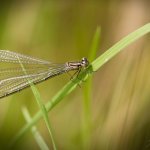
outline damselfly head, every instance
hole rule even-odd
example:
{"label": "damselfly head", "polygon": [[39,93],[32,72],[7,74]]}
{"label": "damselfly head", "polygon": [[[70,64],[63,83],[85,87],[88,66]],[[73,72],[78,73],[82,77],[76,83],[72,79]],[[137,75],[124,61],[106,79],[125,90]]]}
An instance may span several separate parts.
{"label": "damselfly head", "polygon": [[81,65],[84,67],[87,67],[89,64],[89,60],[88,62],[87,58],[83,57],[81,61]]}

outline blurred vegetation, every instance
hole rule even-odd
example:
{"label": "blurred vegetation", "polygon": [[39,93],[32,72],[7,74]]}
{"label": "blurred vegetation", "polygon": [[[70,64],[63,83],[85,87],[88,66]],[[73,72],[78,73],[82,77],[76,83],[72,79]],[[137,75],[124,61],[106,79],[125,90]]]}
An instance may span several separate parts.
{"label": "blurred vegetation", "polygon": [[[89,105],[90,119],[90,123],[85,118],[85,97],[84,88],[88,81],[84,83],[67,97],[49,113],[49,118],[53,129],[53,133],[56,143],[57,148],[67,150],[73,149],[106,150],[145,150],[150,149],[150,119],[149,115],[150,99],[150,73],[149,69],[150,59],[150,47],[149,43],[150,37],[148,34],[137,41],[103,66],[100,70],[94,73],[94,77],[92,81],[92,86],[89,92],[90,100]],[[93,0],[79,1],[67,0],[59,1],[43,0],[19,1],[12,0],[1,2],[0,8],[0,49],[7,49],[54,62],[63,62],[75,60],[79,60],[83,57],[89,57],[93,38],[98,26],[102,28],[98,48],[97,56],[100,55],[123,37],[133,31],[147,23],[150,19],[149,0],[111,0],[107,1],[101,0]],[[9,143],[26,122],[22,113],[22,107],[26,105],[32,117],[39,109],[32,92],[30,88],[1,100],[0,105],[0,149],[5,149]],[[42,98],[45,103],[70,79],[67,75],[61,75],[40,84],[36,86],[40,92]],[[32,134],[29,131],[25,136],[21,138],[15,146],[15,149],[23,150],[28,149],[39,149]],[[36,125],[38,130],[48,145],[52,150],[52,144],[45,124],[42,118]],[[84,123],[90,124],[90,130],[88,134],[84,134],[88,125]]]}

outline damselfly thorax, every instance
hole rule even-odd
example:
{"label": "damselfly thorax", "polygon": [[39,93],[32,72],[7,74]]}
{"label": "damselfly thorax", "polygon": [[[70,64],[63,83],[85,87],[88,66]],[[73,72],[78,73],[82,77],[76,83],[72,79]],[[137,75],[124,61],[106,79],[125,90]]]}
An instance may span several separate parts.
{"label": "damselfly thorax", "polygon": [[[88,60],[86,58],[82,58],[82,60],[80,61],[71,62],[67,62],[63,64],[58,64],[47,61],[29,56],[10,51],[6,50],[0,50],[0,98],[7,96],[23,89],[30,86],[29,81],[35,84],[39,83],[43,81],[58,75],[74,70],[76,70],[75,74],[80,72],[82,68],[86,68],[89,64]],[[21,65],[22,63],[23,67],[22,69]],[[24,67],[25,71],[22,71]]]}

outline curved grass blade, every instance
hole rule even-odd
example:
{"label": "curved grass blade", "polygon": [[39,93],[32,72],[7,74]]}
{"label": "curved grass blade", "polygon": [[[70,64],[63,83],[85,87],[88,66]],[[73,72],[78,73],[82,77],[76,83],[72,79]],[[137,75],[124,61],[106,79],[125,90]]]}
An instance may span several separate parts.
{"label": "curved grass blade", "polygon": [[[131,33],[118,42],[113,46],[109,49],[103,54],[93,61],[89,67],[83,72],[79,75],[79,78],[83,80],[87,79],[88,77],[86,73],[87,72],[97,71],[103,65],[109,60],[119,53],[121,51],[126,47],[131,44],[138,39],[147,34],[150,32],[150,23],[148,23],[135,31]],[[71,81],[66,84],[51,100],[49,100],[45,106],[48,113],[54,107],[66,96],[73,91],[80,82],[76,77],[74,80],[73,78],[73,82]],[[39,120],[42,116],[42,112],[40,110],[39,113],[38,111],[34,117],[33,117],[31,122],[26,124],[14,138],[12,141],[13,145],[14,144]]]}

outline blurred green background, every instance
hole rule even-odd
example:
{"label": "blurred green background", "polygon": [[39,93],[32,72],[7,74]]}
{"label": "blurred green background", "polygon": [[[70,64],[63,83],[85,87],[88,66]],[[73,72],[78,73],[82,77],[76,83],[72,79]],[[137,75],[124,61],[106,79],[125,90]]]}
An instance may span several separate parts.
{"label": "blurred green background", "polygon": [[[150,106],[150,48],[149,42],[150,36],[144,36],[111,60],[98,71],[94,73],[91,91],[89,122],[86,120],[84,106],[84,86],[86,86],[86,82],[74,91],[68,96],[49,113],[49,117],[52,126],[57,148],[63,150],[89,149],[90,150],[145,150],[150,149],[150,118],[149,114]],[[12,0],[0,2],[0,49],[6,49],[33,56],[39,58],[59,63],[68,61],[79,60],[83,57],[89,57],[92,40],[97,27],[101,27],[101,37],[99,41],[97,56],[101,55],[105,51],[114,44],[126,35],[147,23],[150,19],[150,0],[85,0],[81,1],[69,0],[28,0],[26,1]],[[21,111],[24,105],[28,108],[32,116],[39,110],[38,106],[30,88],[23,91],[0,100],[0,149],[5,149],[11,140],[18,132],[26,122]],[[44,102],[45,103],[61,89],[69,80],[68,75],[61,75],[40,84],[36,86],[39,90]],[[22,150],[39,149],[30,130],[25,136],[20,139],[14,148]],[[52,150],[52,144],[44,121],[41,119],[36,125],[41,134],[50,148]]]}

